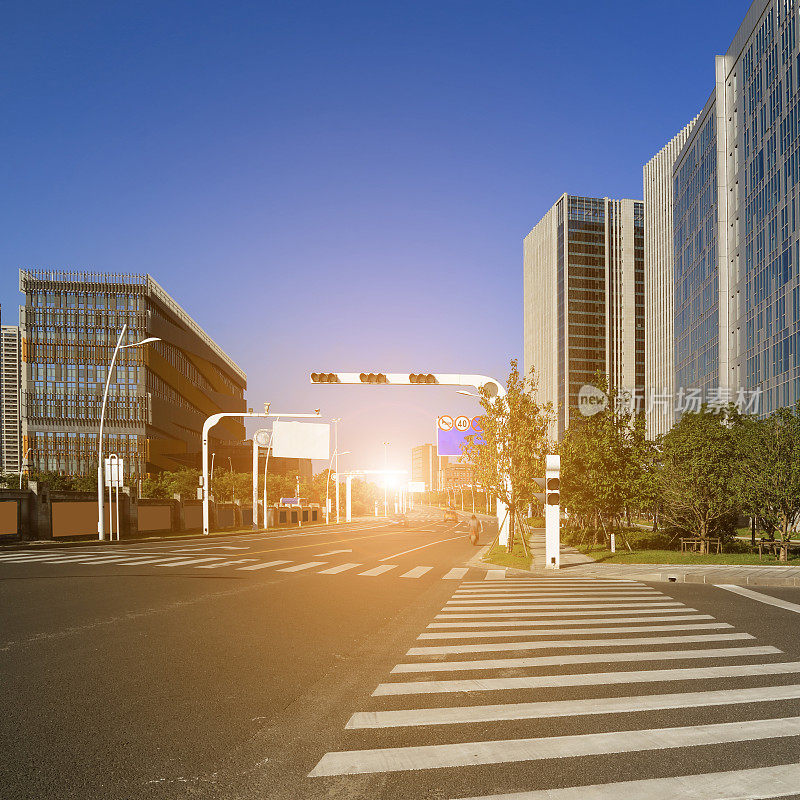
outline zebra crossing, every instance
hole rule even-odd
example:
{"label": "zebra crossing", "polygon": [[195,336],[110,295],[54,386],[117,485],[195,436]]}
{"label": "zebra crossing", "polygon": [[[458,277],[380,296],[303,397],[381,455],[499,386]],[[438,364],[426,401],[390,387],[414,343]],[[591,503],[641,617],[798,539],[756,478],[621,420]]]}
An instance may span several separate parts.
{"label": "zebra crossing", "polygon": [[[307,777],[313,781],[341,780],[356,775],[381,776],[393,796],[420,796],[426,778],[437,786],[438,796],[454,800],[748,800],[749,799],[800,796],[800,662],[790,659],[779,649],[639,582],[554,578],[463,581],[363,706],[349,716],[341,735],[345,748],[323,753]],[[458,785],[476,789],[441,794],[442,777],[456,775]],[[574,783],[547,784],[551,768],[561,769]],[[719,757],[719,747],[747,746],[740,758]],[[669,774],[664,774],[664,751],[681,752],[681,758],[668,761]],[[765,743],[767,763],[757,763],[757,743]],[[612,780],[592,781],[602,763]],[[794,756],[777,758],[780,743]],[[318,788],[325,793],[345,784],[330,784]]]}
{"label": "zebra crossing", "polygon": [[[346,573],[365,578],[385,576],[406,579],[419,579],[427,576],[447,581],[462,580],[471,571],[469,567],[438,568],[428,565],[394,564],[378,564],[374,567],[368,563],[347,561],[338,563],[327,560],[332,556],[352,555],[348,549],[320,553],[313,561],[295,561],[291,559],[274,559],[263,553],[260,557],[229,551],[248,549],[236,547],[224,547],[225,553],[216,555],[179,548],[169,551],[130,551],[126,553],[112,554],[106,550],[77,552],[73,550],[49,551],[40,553],[18,552],[0,554],[0,568],[5,565],[42,565],[130,567],[144,566],[161,569],[217,570],[222,569],[245,573],[260,573],[267,569],[283,574],[299,573],[325,575],[339,575]],[[506,570],[489,570],[491,577],[505,576]],[[482,575],[484,571],[473,569],[475,575]]]}

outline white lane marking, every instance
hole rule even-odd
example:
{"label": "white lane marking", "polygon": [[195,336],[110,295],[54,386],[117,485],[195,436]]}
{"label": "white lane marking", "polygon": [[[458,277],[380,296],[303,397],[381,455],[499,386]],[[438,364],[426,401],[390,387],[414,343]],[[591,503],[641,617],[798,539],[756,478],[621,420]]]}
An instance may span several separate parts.
{"label": "white lane marking", "polygon": [[718,623],[713,623],[630,626],[588,627],[565,630],[561,628],[530,630],[468,631],[450,631],[435,633],[423,633],[418,636],[417,640],[444,639],[491,638],[528,636],[596,634],[601,633],[630,633],[687,630],[732,629],[733,625],[726,623]]}
{"label": "white lane marking", "polygon": [[402,578],[418,578],[430,571],[434,568],[430,566],[419,566],[412,569],[406,573],[399,576]]}
{"label": "white lane marking", "polygon": [[[590,619],[548,619],[540,620],[532,619],[518,620],[517,615],[487,615],[493,617],[500,616],[513,618],[507,621],[456,622],[438,623],[429,623],[426,628],[465,628],[488,627],[539,626],[558,624],[562,626],[583,625],[600,625],[626,623],[648,623],[652,622],[714,619],[712,615],[698,614],[682,614],[674,616],[644,616]],[[471,617],[484,615],[462,615]],[[690,612],[695,609],[685,609]],[[444,616],[449,619],[449,614]]]}
{"label": "white lane marking", "polygon": [[315,557],[322,557],[339,554],[346,553],[350,553],[354,551],[351,549],[340,549],[326,552],[318,555]]}
{"label": "white lane marking", "polygon": [[460,724],[513,720],[625,713],[670,709],[742,704],[756,702],[768,702],[800,698],[800,684],[781,686],[623,697],[610,697],[589,699],[416,709],[375,712],[360,712],[353,714],[345,727],[349,729],[402,727],[410,726]]}
{"label": "white lane marking", "polygon": [[283,572],[296,572],[305,570],[320,566],[323,566],[329,562],[317,561],[312,561],[296,565],[292,565],[294,566],[279,569],[276,571]]}
{"label": "white lane marking", "polygon": [[325,575],[331,575],[340,573],[361,565],[360,563],[345,563],[330,568],[325,570],[321,570],[318,574]]}
{"label": "white lane marking", "polygon": [[539,676],[399,682],[380,684],[372,694],[378,696],[514,690],[585,686],[605,686],[613,684],[654,683],[677,681],[722,679],[726,678],[800,673],[800,661],[793,662],[761,663],[743,665],[645,670]]}
{"label": "white lane marking", "polygon": [[487,571],[485,580],[490,581],[490,580],[505,579],[506,575],[506,569],[491,569]]}
{"label": "white lane marking", "polygon": [[171,563],[159,564],[158,567],[176,567],[190,565],[212,561],[219,561],[221,557],[217,556],[218,557],[208,557],[196,559],[183,560]]}
{"label": "white lane marking", "polygon": [[398,553],[377,560],[384,561],[396,558],[421,549],[457,539],[464,539],[463,533],[462,535],[424,544],[420,546]]}
{"label": "white lane marking", "polygon": [[371,577],[380,575],[388,571],[397,567],[399,565],[382,565],[357,574],[361,576],[369,576]]}
{"label": "white lane marking", "polygon": [[539,649],[566,649],[586,647],[613,647],[633,645],[659,645],[691,643],[754,640],[754,636],[747,633],[729,633],[725,634],[701,634],[648,637],[643,637],[566,640],[555,640],[477,644],[430,646],[413,647],[407,651],[406,656],[444,655],[448,654],[534,650]]}
{"label": "white lane marking", "polygon": [[[634,608],[610,610],[576,610],[564,609],[557,611],[545,611],[531,610],[517,611],[513,613],[445,613],[436,615],[435,619],[473,619],[506,618],[520,619],[524,617],[561,617],[565,619],[576,616],[591,616],[595,617],[634,614],[640,615],[647,614],[682,613],[696,610],[677,603],[675,608]],[[479,609],[472,609],[473,612]]]}
{"label": "white lane marking", "polygon": [[648,606],[680,602],[660,594],[643,597],[629,597],[617,595],[611,595],[607,597],[561,597],[521,598],[506,597],[501,600],[484,599],[474,600],[448,600],[445,604],[445,610],[454,606],[470,612],[475,605],[481,608],[485,606],[490,609],[508,606],[525,608],[543,605],[570,608],[616,608],[620,606]]}
{"label": "white lane marking", "polygon": [[579,610],[588,609],[639,609],[684,606],[680,601],[640,601],[633,603],[626,603],[610,602],[605,604],[591,603],[525,603],[521,602],[496,605],[452,605],[448,602],[442,611],[514,611],[523,612],[543,610],[545,611],[554,610],[564,613],[571,613],[573,609]]}
{"label": "white lane marking", "polygon": [[796,795],[800,780],[800,764],[785,764],[771,767],[653,779],[647,779],[554,789],[535,790],[467,798],[461,800],[600,800],[607,797],[616,800],[642,800],[646,798],[669,798],[675,800],[774,800],[778,798]]}
{"label": "white lane marking", "polygon": [[240,559],[225,561],[215,564],[209,564],[201,565],[196,568],[200,569],[216,569],[222,567],[230,566],[250,562],[256,560],[252,558],[246,558],[244,559]]}
{"label": "white lane marking", "polygon": [[483,597],[654,597],[667,597],[663,592],[659,592],[654,589],[513,589],[509,592],[503,592],[498,589],[490,589],[485,592],[481,592],[476,589],[460,589],[452,595],[467,600],[479,600]]}
{"label": "white lane marking", "polygon": [[708,648],[685,650],[611,653],[565,654],[553,656],[495,659],[481,659],[461,661],[398,664],[391,670],[392,674],[407,673],[453,671],[469,671],[524,668],[543,666],[556,666],[566,664],[623,662],[693,659],[728,658],[758,655],[768,655],[782,653],[780,649],[770,646],[748,646],[746,647]]}
{"label": "white lane marking", "polygon": [[568,586],[626,585],[631,586],[644,586],[642,582],[637,581],[572,579],[543,579],[539,580],[527,579],[522,580],[513,578],[496,580],[486,578],[481,581],[465,581],[463,586],[467,588],[486,588],[487,584],[505,588],[507,586],[532,586],[536,587],[562,585]]}
{"label": "white lane marking", "polygon": [[265,562],[263,563],[236,568],[238,570],[248,571],[253,570],[258,570],[267,568],[283,564],[291,563],[291,560],[277,560],[275,561]]}
{"label": "white lane marking", "polygon": [[308,777],[376,773],[493,764],[668,749],[796,736],[800,735],[800,716],[773,719],[719,723],[703,725],[574,735],[542,738],[501,740],[440,745],[429,745],[326,753]]}
{"label": "white lane marking", "polygon": [[469,568],[454,568],[444,575],[442,579],[447,580],[456,580],[461,578],[469,572]]}
{"label": "white lane marking", "polygon": [[781,599],[750,590],[740,586],[735,585],[715,584],[716,588],[721,588],[763,603],[777,607],[796,613],[800,613],[800,605]]}

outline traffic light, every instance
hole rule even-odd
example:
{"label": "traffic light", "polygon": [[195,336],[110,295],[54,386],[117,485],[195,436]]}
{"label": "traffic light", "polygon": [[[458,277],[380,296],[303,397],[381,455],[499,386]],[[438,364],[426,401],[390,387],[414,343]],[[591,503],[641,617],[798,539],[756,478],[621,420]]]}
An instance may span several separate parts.
{"label": "traffic light", "polygon": [[388,382],[386,374],[380,373],[365,373],[361,372],[359,376],[360,382],[368,384],[387,384]]}
{"label": "traffic light", "polygon": [[339,377],[337,373],[318,373],[314,372],[316,373],[311,373],[311,381],[314,383],[339,383],[340,381]]}
{"label": "traffic light", "polygon": [[557,477],[549,477],[546,481],[546,501],[547,505],[556,506],[560,505],[560,479]]}
{"label": "traffic light", "polygon": [[437,384],[438,382],[434,374],[409,374],[409,382],[412,384]]}

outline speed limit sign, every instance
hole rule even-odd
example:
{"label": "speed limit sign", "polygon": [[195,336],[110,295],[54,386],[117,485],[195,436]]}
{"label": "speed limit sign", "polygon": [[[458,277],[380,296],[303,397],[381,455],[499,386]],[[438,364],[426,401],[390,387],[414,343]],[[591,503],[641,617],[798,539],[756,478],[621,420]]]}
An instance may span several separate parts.
{"label": "speed limit sign", "polygon": [[460,416],[455,419],[455,427],[458,431],[463,432],[469,429],[471,424],[470,419],[465,416]]}

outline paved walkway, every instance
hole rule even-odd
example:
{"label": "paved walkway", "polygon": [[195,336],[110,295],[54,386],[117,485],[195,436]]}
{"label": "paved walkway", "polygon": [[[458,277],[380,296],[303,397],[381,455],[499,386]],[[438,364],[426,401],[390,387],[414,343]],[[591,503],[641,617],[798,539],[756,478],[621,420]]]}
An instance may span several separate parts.
{"label": "paved walkway", "polygon": [[[628,579],[650,582],[671,582],[744,585],[800,586],[800,566],[697,565],[643,564],[627,564],[595,562],[572,547],[561,544],[561,576],[594,578],[598,577]],[[530,542],[533,558],[531,571],[508,569],[508,575],[532,576],[553,576],[555,572],[546,569],[544,534],[543,530],[534,532]],[[483,550],[470,563],[477,567],[481,562]]]}

